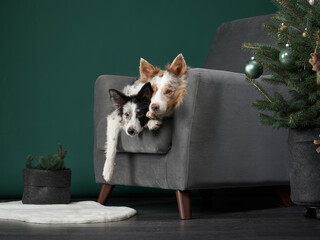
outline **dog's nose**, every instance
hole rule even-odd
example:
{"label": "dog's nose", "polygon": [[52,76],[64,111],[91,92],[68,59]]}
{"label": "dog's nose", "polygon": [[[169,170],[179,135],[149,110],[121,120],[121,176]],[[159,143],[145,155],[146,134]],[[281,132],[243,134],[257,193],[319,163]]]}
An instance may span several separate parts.
{"label": "dog's nose", "polygon": [[158,111],[160,107],[159,104],[153,103],[151,106],[152,111],[157,112]]}
{"label": "dog's nose", "polygon": [[134,128],[129,128],[127,131],[129,135],[134,135],[136,132]]}

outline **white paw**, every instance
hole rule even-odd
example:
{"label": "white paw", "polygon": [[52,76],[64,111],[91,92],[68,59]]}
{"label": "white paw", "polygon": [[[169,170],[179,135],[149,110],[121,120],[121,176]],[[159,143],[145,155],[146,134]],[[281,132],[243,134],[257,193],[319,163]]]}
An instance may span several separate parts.
{"label": "white paw", "polygon": [[113,174],[111,174],[113,173],[107,170],[109,169],[104,169],[103,174],[104,179],[107,183],[108,182],[111,180]]}
{"label": "white paw", "polygon": [[150,120],[152,116],[152,115],[150,111],[148,111],[146,115],[146,118],[147,116]]}
{"label": "white paw", "polygon": [[152,119],[156,119],[156,117],[152,112],[148,111],[146,115],[148,117],[146,118]]}
{"label": "white paw", "polygon": [[113,174],[114,168],[114,164],[111,163],[110,165],[109,161],[106,161],[105,165],[103,169],[103,173],[102,174],[105,181],[107,182],[111,181]]}
{"label": "white paw", "polygon": [[155,130],[159,129],[162,123],[162,121],[158,120],[149,120],[147,124],[148,129],[151,130]]}

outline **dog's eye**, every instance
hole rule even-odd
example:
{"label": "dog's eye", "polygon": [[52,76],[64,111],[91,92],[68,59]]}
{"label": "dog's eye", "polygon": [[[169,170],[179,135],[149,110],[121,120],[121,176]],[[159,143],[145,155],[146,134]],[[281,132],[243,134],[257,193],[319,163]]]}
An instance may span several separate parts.
{"label": "dog's eye", "polygon": [[136,115],[138,118],[144,117],[144,114],[141,112],[137,112]]}
{"label": "dog's eye", "polygon": [[165,92],[166,95],[170,95],[174,92],[170,89],[167,89]]}

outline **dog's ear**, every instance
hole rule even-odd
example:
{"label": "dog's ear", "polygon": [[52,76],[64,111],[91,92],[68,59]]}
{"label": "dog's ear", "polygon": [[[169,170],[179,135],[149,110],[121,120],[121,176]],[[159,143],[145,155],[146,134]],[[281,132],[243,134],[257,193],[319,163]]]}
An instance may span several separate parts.
{"label": "dog's ear", "polygon": [[114,107],[118,109],[119,108],[123,106],[129,99],[129,97],[128,97],[122,93],[114,89],[110,89],[109,91],[110,97],[113,103]]}
{"label": "dog's ear", "polygon": [[145,60],[146,59],[141,58],[140,60],[140,64],[139,68],[140,72],[140,80],[142,83],[146,83],[148,80],[149,79],[156,75],[160,70],[160,69],[155,67]]}
{"label": "dog's ear", "polygon": [[173,74],[178,77],[180,77],[186,74],[187,70],[187,66],[185,61],[183,55],[180,53],[173,61],[170,66],[167,66],[166,69],[169,72]]}
{"label": "dog's ear", "polygon": [[153,88],[152,90],[151,83],[149,82],[145,84],[144,85],[141,89],[137,95],[137,99],[140,101],[150,104],[151,99],[153,92]]}

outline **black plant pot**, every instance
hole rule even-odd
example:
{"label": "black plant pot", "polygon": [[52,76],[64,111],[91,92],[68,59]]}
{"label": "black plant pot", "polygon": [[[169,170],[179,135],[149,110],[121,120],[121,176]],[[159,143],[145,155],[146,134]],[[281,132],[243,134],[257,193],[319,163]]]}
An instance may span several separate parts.
{"label": "black plant pot", "polygon": [[54,171],[47,170],[31,169],[23,169],[23,175],[24,191],[22,201],[25,204],[66,204],[70,202],[70,195],[71,175],[71,171],[70,169]]}
{"label": "black plant pot", "polygon": [[302,129],[289,129],[289,135],[288,139],[290,154],[291,154],[290,171],[291,199],[295,204],[308,207],[320,207],[320,155],[316,151],[317,146],[313,144],[314,139],[319,139],[320,128],[306,129],[300,128]]}

